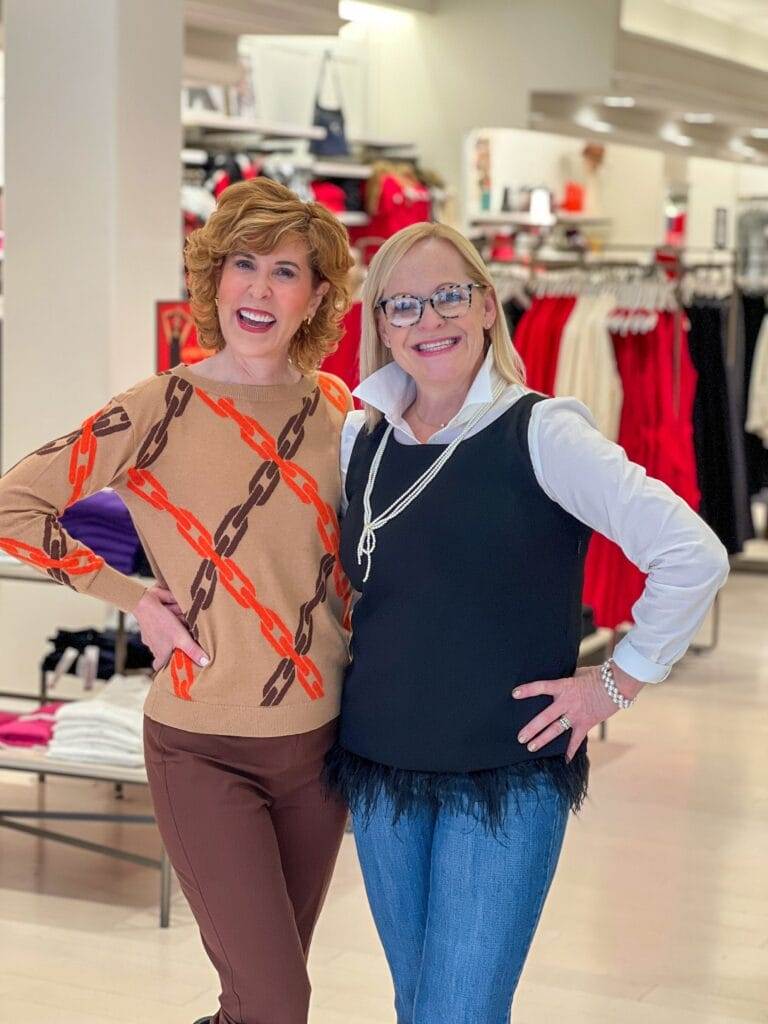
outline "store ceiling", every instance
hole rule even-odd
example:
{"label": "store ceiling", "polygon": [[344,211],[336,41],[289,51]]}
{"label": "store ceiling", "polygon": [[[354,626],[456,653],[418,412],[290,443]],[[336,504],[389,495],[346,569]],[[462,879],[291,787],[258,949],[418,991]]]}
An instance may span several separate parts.
{"label": "store ceiling", "polygon": [[682,8],[703,16],[733,24],[750,31],[768,36],[768,2],[764,0],[665,0],[669,5]]}
{"label": "store ceiling", "polygon": [[530,125],[534,128],[609,139],[734,160],[750,159],[759,162],[768,162],[768,108],[763,116],[745,117],[744,111],[713,102],[695,102],[672,95],[646,94],[640,89],[622,87],[607,94],[584,93],[580,95],[537,92],[531,95]]}
{"label": "store ceiling", "polygon": [[[528,108],[531,128],[587,136],[736,161],[768,162],[768,71],[687,46],[629,31],[620,31],[613,54],[611,75],[593,89],[578,92],[532,91]],[[710,17],[728,18],[732,25],[739,19],[753,18],[765,25],[768,34],[768,0],[663,0],[667,7],[672,5],[701,14],[706,7]],[[768,39],[760,35],[761,44],[768,52]]]}
{"label": "store ceiling", "polygon": [[338,0],[184,0],[184,18],[187,26],[229,35],[270,34],[324,34],[335,35],[343,23],[338,14]]}

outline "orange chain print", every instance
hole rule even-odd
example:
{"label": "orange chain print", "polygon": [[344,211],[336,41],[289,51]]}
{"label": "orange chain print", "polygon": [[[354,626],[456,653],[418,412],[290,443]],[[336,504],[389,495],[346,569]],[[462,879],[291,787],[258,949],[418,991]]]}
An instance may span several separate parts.
{"label": "orange chain print", "polygon": [[86,481],[93,471],[97,449],[97,440],[93,429],[96,422],[104,413],[106,407],[84,421],[80,435],[73,447],[70,460],[69,475],[69,481],[73,488],[72,493],[67,503],[67,507],[71,506],[81,498]]}
{"label": "orange chain print", "polygon": [[336,558],[333,574],[337,594],[344,603],[343,626],[348,629],[350,622],[350,608],[351,586],[341,567],[339,556],[339,528],[337,515],[328,503],[322,499],[316,482],[310,474],[298,464],[280,456],[274,437],[257,421],[241,412],[230,398],[223,398],[216,401],[200,389],[196,389],[197,396],[218,416],[231,419],[239,426],[241,439],[263,459],[272,462],[277,466],[283,480],[303,504],[312,504],[317,512],[316,526],[325,551]]}
{"label": "orange chain print", "polygon": [[[210,560],[218,571],[221,583],[241,607],[254,611],[259,619],[262,634],[281,658],[288,658],[294,663],[300,684],[312,700],[322,697],[324,693],[321,674],[312,660],[296,651],[291,632],[276,613],[259,602],[252,582],[232,558],[220,556],[215,549],[212,536],[192,513],[172,503],[166,491],[150,471],[133,468],[128,471],[128,488],[158,511],[168,512],[175,521],[179,534],[201,558]],[[178,671],[186,667],[186,663],[179,658]]]}
{"label": "orange chain print", "polygon": [[340,411],[344,413],[350,411],[349,404],[346,392],[335,379],[319,370],[318,375],[318,384],[325,398]]}
{"label": "orange chain print", "polygon": [[62,558],[51,558],[44,550],[10,538],[0,538],[0,549],[15,558],[40,569],[46,570],[57,569],[74,576],[88,574],[102,568],[104,564],[104,560],[85,547],[77,548]]}
{"label": "orange chain print", "polygon": [[195,680],[194,671],[194,664],[187,653],[179,649],[174,649],[170,666],[171,677],[175,696],[185,700],[191,700],[190,690]]}

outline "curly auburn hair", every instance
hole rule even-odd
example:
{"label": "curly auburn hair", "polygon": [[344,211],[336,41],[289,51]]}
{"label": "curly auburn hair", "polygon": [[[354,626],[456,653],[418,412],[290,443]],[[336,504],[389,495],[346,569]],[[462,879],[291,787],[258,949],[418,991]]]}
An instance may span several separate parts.
{"label": "curly auburn hair", "polygon": [[215,301],[223,262],[229,253],[240,250],[269,254],[281,243],[296,239],[304,239],[316,285],[325,280],[330,285],[310,323],[303,322],[291,341],[289,355],[294,365],[304,374],[316,369],[327,355],[335,351],[342,333],[341,320],[351,304],[349,276],[352,262],[346,230],[332,213],[316,202],[303,202],[288,188],[270,179],[257,178],[231,185],[222,193],[215,211],[204,226],[190,235],[185,246],[185,263],[191,311],[197,327],[199,343],[203,348],[219,351],[226,345],[219,323]]}

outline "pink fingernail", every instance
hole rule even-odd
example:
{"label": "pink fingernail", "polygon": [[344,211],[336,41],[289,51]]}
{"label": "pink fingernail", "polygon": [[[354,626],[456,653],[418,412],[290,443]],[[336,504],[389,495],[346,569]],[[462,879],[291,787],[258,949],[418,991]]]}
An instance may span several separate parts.
{"label": "pink fingernail", "polygon": [[206,657],[202,657],[199,662],[200,666],[204,667],[208,666],[210,660]]}
{"label": "pink fingernail", "polygon": [[514,698],[519,698],[520,696],[520,691],[521,690],[517,689],[512,692],[513,699]]}

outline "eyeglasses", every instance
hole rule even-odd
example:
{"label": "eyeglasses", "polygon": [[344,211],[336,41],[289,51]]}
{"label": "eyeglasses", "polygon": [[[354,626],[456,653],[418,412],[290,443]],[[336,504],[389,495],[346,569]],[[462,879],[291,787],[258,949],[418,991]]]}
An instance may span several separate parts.
{"label": "eyeglasses", "polygon": [[390,325],[397,328],[414,326],[420,321],[428,302],[441,319],[457,318],[466,314],[471,306],[473,289],[484,289],[485,285],[471,282],[463,285],[455,284],[445,285],[435,290],[430,296],[426,298],[409,294],[399,294],[377,301],[375,308],[381,309]]}

